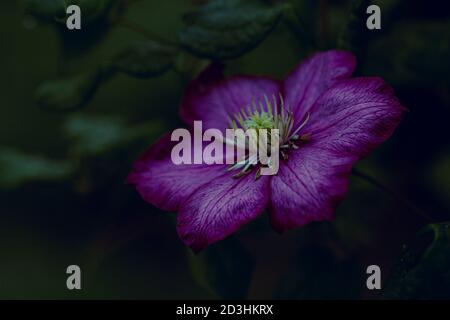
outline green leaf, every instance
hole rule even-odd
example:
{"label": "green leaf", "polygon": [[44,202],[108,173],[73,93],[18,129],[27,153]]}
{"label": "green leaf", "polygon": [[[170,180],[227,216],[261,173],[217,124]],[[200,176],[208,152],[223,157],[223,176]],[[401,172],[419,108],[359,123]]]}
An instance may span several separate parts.
{"label": "green leaf", "polygon": [[388,299],[450,299],[450,223],[440,223],[438,224],[431,224],[427,226],[419,232],[415,240],[408,246],[404,246],[401,255],[388,280],[384,287],[382,297]]}
{"label": "green leaf", "polygon": [[189,251],[188,253],[190,267],[193,275],[198,284],[218,297],[225,299],[242,299],[246,296],[250,283],[254,264],[254,260],[235,238],[229,238],[207,248],[201,253],[197,255]]}
{"label": "green leaf", "polygon": [[70,149],[71,153],[79,156],[99,156],[123,146],[128,146],[136,142],[136,140],[145,140],[146,145],[163,132],[164,126],[162,122],[158,120],[154,120],[140,125],[131,127],[121,118],[112,116],[76,115],[69,118],[64,125],[64,129],[66,136],[71,140]]}
{"label": "green leaf", "polygon": [[[34,16],[42,21],[53,23],[59,33],[63,54],[66,58],[70,58],[86,52],[90,49],[97,45],[103,40],[110,29],[111,25],[108,16],[114,7],[117,0],[21,0],[24,2],[25,12]],[[73,31],[67,29],[66,24],[67,17],[66,10],[69,5],[78,5],[81,10],[81,30]],[[118,16],[123,11],[117,11]]]}
{"label": "green leaf", "polygon": [[186,27],[179,34],[180,41],[185,48],[194,54],[203,57],[221,60],[235,58],[255,48],[270,32],[275,26],[281,14],[283,5],[271,5],[258,0],[212,0],[185,16]]}
{"label": "green leaf", "polygon": [[70,111],[82,107],[88,103],[92,98],[101,84],[112,76],[117,72],[121,72],[133,77],[140,78],[144,78],[155,77],[161,75],[171,68],[175,63],[177,51],[172,47],[150,41],[130,46],[106,64],[98,67],[96,70],[79,74],[68,78],[47,82],[39,86],[36,91],[36,98],[38,105],[44,108],[63,111]]}
{"label": "green leaf", "polygon": [[23,0],[22,2],[27,13],[32,15],[38,18],[50,21],[55,21],[55,19],[63,19],[66,15],[66,9],[65,0]]}
{"label": "green leaf", "polygon": [[83,23],[90,23],[99,19],[103,18],[109,11],[116,2],[118,0],[65,0],[66,4],[66,9],[70,5],[77,5],[80,7],[82,14],[82,19]]}
{"label": "green leaf", "polygon": [[31,155],[7,148],[0,148],[0,189],[12,189],[20,186],[25,183],[39,181],[49,181],[60,180],[68,177],[72,174],[73,168],[68,162],[52,160],[36,155]]}
{"label": "green leaf", "polygon": [[78,5],[81,10],[81,14],[82,24],[85,25],[104,17],[115,3],[118,0],[23,0],[26,12],[44,20],[58,22],[64,24],[66,23],[66,11],[68,6],[73,5]]}
{"label": "green leaf", "polygon": [[176,50],[172,47],[168,46],[152,41],[147,41],[145,42],[137,43],[130,46],[121,53],[115,58],[113,59],[112,66],[114,68],[118,71],[137,78],[145,78],[158,76],[164,73],[173,66],[176,58]]}
{"label": "green leaf", "polygon": [[35,94],[38,105],[42,107],[54,110],[67,111],[79,108],[89,101],[96,91],[101,83],[103,81],[110,75],[109,70],[107,73],[103,68],[95,71],[81,74],[65,79],[47,82],[38,87]]}
{"label": "green leaf", "polygon": [[351,259],[339,260],[329,249],[315,245],[309,245],[302,248],[297,255],[292,261],[288,269],[284,274],[275,290],[273,295],[275,299],[349,299],[356,298],[358,294],[360,282],[357,263]]}

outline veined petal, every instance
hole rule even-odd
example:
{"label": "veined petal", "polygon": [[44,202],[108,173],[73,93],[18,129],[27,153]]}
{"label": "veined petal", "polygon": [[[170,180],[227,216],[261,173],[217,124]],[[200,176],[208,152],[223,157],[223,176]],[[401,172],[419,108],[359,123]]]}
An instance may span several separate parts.
{"label": "veined petal", "polygon": [[304,131],[310,134],[310,141],[289,155],[289,159],[281,165],[278,175],[273,177],[271,181],[271,220],[274,227],[279,231],[306,224],[312,221],[327,220],[332,218],[332,214],[336,206],[344,197],[347,191],[348,177],[352,167],[357,160],[366,155],[391,135],[401,119],[404,109],[395,96],[392,89],[379,78],[357,78],[343,80],[328,90],[315,104],[311,110],[311,119]]}
{"label": "veined petal", "polygon": [[270,178],[266,175],[255,181],[254,174],[250,174],[233,180],[231,173],[226,173],[220,177],[216,178],[210,183],[198,189],[181,207],[178,216],[178,233],[183,242],[188,245],[195,251],[199,251],[208,245],[224,238],[237,230],[243,225],[256,218],[263,210],[267,204],[269,197],[269,184]]}
{"label": "veined petal", "polygon": [[363,157],[369,153],[377,146],[386,140],[393,132],[399,123],[406,109],[400,104],[393,91],[381,78],[370,77],[372,78],[355,78],[343,80],[334,86],[321,97],[312,108],[310,121],[303,131],[310,134],[313,141],[319,142],[322,146],[335,151],[343,155],[350,154]]}
{"label": "veined petal", "polygon": [[281,164],[278,174],[271,179],[271,203],[270,218],[272,226],[280,232],[290,228],[302,226],[313,221],[330,220],[337,205],[345,196],[348,186],[348,176],[353,165],[357,160],[356,156],[342,156],[331,150],[323,149],[317,145],[309,144],[289,154],[289,159]]}
{"label": "veined petal", "polygon": [[178,210],[180,205],[196,190],[201,186],[209,183],[226,171],[226,165],[186,164],[175,165],[171,159],[171,152],[174,142],[170,141],[170,133],[160,139],[142,156],[135,162],[134,169],[129,175],[127,181],[135,186],[140,195],[148,202],[162,209],[172,211]]}
{"label": "veined petal", "polygon": [[355,69],[356,63],[355,57],[350,52],[336,50],[329,51],[315,54],[297,66],[285,79],[282,91],[285,99],[286,105],[290,107],[297,124],[301,122],[306,116],[317,99],[339,80],[349,78]]}

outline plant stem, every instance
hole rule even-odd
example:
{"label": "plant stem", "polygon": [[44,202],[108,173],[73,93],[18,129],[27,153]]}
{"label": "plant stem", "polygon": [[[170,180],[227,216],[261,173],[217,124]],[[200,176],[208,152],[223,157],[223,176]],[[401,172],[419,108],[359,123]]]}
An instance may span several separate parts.
{"label": "plant stem", "polygon": [[373,177],[356,169],[353,169],[352,172],[353,175],[371,184],[387,194],[397,201],[401,203],[406,207],[412,211],[419,215],[425,219],[430,221],[434,220],[424,211],[413,204],[408,200],[399,195],[399,194],[390,188],[386,186],[377,180]]}
{"label": "plant stem", "polygon": [[117,20],[118,25],[129,29],[141,34],[147,38],[154,41],[167,45],[167,46],[178,47],[179,45],[178,43],[165,39],[157,35],[146,29],[140,25],[123,17]]}

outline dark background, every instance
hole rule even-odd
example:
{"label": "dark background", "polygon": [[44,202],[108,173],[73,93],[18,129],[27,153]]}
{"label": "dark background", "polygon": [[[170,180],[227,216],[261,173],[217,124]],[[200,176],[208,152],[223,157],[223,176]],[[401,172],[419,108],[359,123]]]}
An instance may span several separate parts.
{"label": "dark background", "polygon": [[[416,233],[427,224],[450,220],[450,11],[443,1],[375,1],[382,9],[382,30],[367,33],[359,23],[352,29],[357,35],[353,50],[359,57],[358,75],[380,76],[393,86],[400,100],[410,110],[392,138],[356,166],[424,210],[430,218],[423,217],[366,182],[352,176],[348,196],[336,211],[336,219],[330,223],[316,223],[280,235],[271,229],[266,214],[238,232],[233,238],[215,245],[195,258],[177,237],[174,214],[161,211],[147,204],[124,182],[134,160],[162,133],[180,126],[178,107],[186,82],[196,74],[194,69],[171,70],[158,77],[139,79],[120,74],[102,83],[95,95],[75,110],[51,110],[36,103],[36,90],[42,83],[94,68],[130,42],[146,39],[141,33],[115,24],[98,36],[99,26],[85,32],[87,38],[71,39],[73,47],[63,45],[56,27],[25,12],[22,1],[0,1],[0,298],[213,298],[217,297],[282,298],[450,298],[450,244],[444,231],[437,251],[428,251],[431,239],[412,247],[410,265],[400,266],[405,244],[416,243]],[[304,57],[315,51],[341,46],[342,32],[349,23],[352,1],[298,1],[294,2],[304,27],[300,32],[281,21],[260,45],[235,59],[226,60],[226,73],[266,74],[281,78]],[[124,14],[128,19],[164,38],[176,41],[178,32],[184,27],[181,15],[205,1],[132,1]],[[77,263],[82,269],[82,292],[66,290],[66,266]],[[383,289],[374,293],[366,289],[366,267],[372,264],[381,266]],[[186,54],[183,58],[203,66],[207,62]],[[391,272],[399,262],[401,279]],[[207,274],[208,290],[199,271]]]}

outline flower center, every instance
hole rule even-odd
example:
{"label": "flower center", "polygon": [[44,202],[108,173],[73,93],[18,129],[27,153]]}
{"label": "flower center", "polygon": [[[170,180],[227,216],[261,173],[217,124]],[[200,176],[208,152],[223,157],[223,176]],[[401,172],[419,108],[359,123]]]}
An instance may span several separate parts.
{"label": "flower center", "polygon": [[[288,160],[288,152],[293,149],[298,149],[301,143],[307,142],[310,138],[309,134],[301,134],[301,130],[307,124],[310,115],[308,113],[301,123],[294,128],[295,122],[293,113],[286,107],[282,96],[280,95],[278,100],[274,95],[272,101],[266,96],[264,96],[264,101],[254,102],[245,108],[243,108],[229,120],[230,127],[235,130],[240,129],[246,130],[253,129],[256,133],[255,141],[258,141],[259,134],[264,130],[268,135],[268,143],[267,150],[270,150],[270,145],[271,141],[270,134],[272,129],[277,129],[279,134],[278,144],[279,155],[284,160]],[[240,177],[251,172],[253,168],[257,167],[256,178],[257,180],[260,176],[262,166],[268,166],[261,163],[259,158],[255,159],[248,155],[243,160],[229,167],[228,171],[236,170],[240,170],[234,177]],[[272,155],[269,155],[269,165],[271,160]]]}

